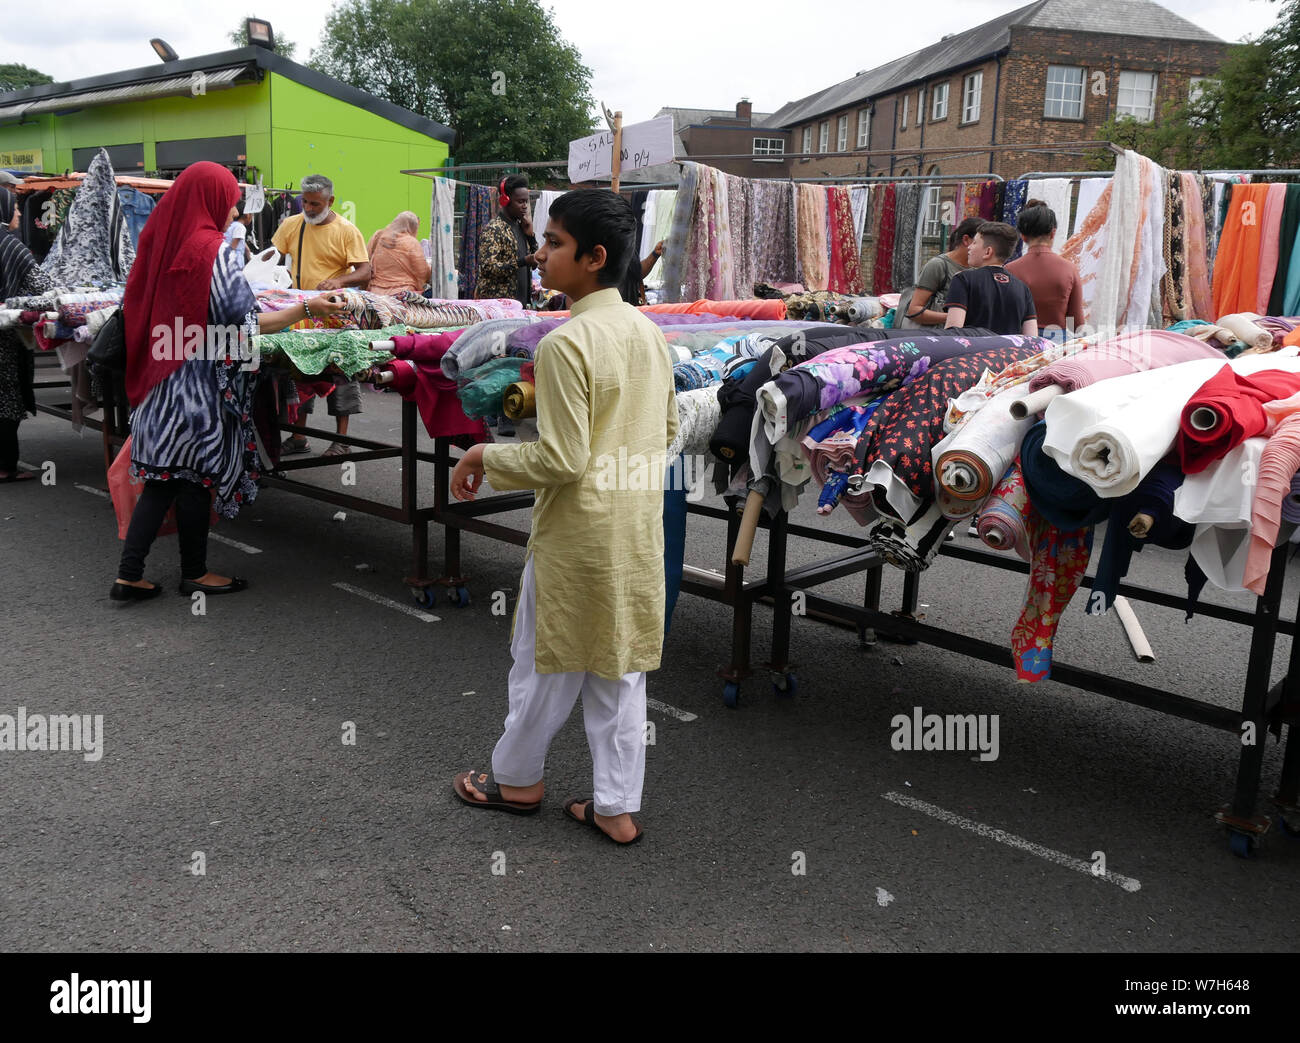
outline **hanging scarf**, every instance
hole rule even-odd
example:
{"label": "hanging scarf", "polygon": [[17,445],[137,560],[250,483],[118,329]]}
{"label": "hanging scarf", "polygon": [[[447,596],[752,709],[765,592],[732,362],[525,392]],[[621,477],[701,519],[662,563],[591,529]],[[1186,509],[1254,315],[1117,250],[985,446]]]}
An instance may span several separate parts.
{"label": "hanging scarf", "polygon": [[[1204,202],[1202,195],[1201,179],[1191,173],[1179,174],[1182,184],[1185,258],[1184,269],[1184,299],[1189,313],[1187,317],[1208,320],[1212,309],[1210,293]],[[1297,186],[1297,199],[1300,200],[1300,186]]]}
{"label": "hanging scarf", "polygon": [[798,186],[798,232],[797,241],[802,283],[809,290],[826,290],[828,286],[826,207],[826,190],[824,186],[802,184]]}
{"label": "hanging scarf", "polygon": [[923,188],[918,183],[901,183],[898,187],[898,197],[896,205],[895,236],[892,266],[893,285],[901,290],[914,284],[915,272],[916,230]]}
{"label": "hanging scarf", "polygon": [[240,195],[234,176],[220,165],[205,161],[187,167],[158,204],[142,232],[137,261],[127,281],[123,302],[127,356],[126,387],[131,406],[139,405],[151,389],[183,365],[180,351],[155,351],[153,332],[159,326],[171,336],[178,323],[183,331],[207,327],[213,267],[230,213]]}
{"label": "hanging scarf", "polygon": [[[753,279],[757,282],[796,282],[797,264],[794,248],[796,228],[795,209],[796,185],[772,181],[759,181],[754,183],[753,220],[754,247],[756,252]],[[753,287],[741,284],[748,293]]]}
{"label": "hanging scarf", "polygon": [[[113,169],[106,150],[100,149],[92,161],[43,266],[57,285],[65,287],[119,285],[126,281],[136,255],[118,195]],[[223,229],[226,214],[221,219]]]}
{"label": "hanging scarf", "polygon": [[474,298],[477,285],[479,258],[479,243],[482,232],[492,219],[493,187],[470,184],[467,188],[467,197],[462,227],[459,273],[459,292],[461,298]]}
{"label": "hanging scarf", "polygon": [[892,275],[893,250],[895,237],[895,225],[897,190],[897,184],[891,183],[885,186],[877,218],[875,263],[873,271],[872,292],[877,295],[891,292],[894,286]]}
{"label": "hanging scarf", "polygon": [[746,178],[726,175],[729,218],[729,251],[732,261],[731,288],[725,299],[750,296],[755,280],[756,263],[755,224],[755,182]]}
{"label": "hanging scarf", "polygon": [[842,187],[829,189],[830,203],[830,239],[832,254],[829,287],[830,291],[847,294],[855,294],[861,292],[861,275],[858,243],[854,237],[854,224],[849,189]]}
{"label": "hanging scarf", "polygon": [[683,300],[683,285],[688,262],[687,253],[690,228],[696,202],[700,165],[692,162],[682,163],[682,168],[663,260],[663,285],[664,301],[675,302]]}

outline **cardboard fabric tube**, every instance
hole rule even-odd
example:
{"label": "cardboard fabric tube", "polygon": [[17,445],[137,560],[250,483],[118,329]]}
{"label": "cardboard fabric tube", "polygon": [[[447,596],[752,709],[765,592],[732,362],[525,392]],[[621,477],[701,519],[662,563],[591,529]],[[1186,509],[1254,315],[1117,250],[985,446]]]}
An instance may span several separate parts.
{"label": "cardboard fabric tube", "polygon": [[1010,407],[1010,414],[1013,419],[1023,419],[1041,412],[1046,409],[1053,399],[1064,392],[1059,385],[1052,384],[1013,402]]}
{"label": "cardboard fabric tube", "polygon": [[1154,653],[1130,604],[1124,596],[1116,596],[1114,606],[1138,661],[1144,663],[1150,663],[1155,661]]}
{"label": "cardboard fabric tube", "polygon": [[760,493],[751,489],[747,498],[732,556],[732,563],[744,566],[749,564],[753,542],[765,497]]}

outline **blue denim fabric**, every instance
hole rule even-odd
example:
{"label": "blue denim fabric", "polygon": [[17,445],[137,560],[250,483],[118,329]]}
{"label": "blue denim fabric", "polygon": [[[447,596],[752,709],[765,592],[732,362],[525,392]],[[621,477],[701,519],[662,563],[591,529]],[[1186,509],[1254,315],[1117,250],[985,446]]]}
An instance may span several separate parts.
{"label": "blue denim fabric", "polygon": [[138,246],[140,234],[155,205],[153,197],[134,188],[119,185],[118,192],[119,200],[125,217],[133,246]]}

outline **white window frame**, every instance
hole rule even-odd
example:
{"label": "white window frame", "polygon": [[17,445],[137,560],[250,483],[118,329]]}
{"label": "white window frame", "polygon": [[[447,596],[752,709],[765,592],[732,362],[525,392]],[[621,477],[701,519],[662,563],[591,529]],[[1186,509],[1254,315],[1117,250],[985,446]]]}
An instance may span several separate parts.
{"label": "white window frame", "polygon": [[949,83],[945,82],[931,87],[932,99],[931,121],[938,121],[946,119],[948,113]]}
{"label": "white window frame", "polygon": [[963,84],[963,104],[961,121],[963,125],[977,122],[980,117],[981,109],[983,78],[983,71],[979,70],[964,77]]}
{"label": "white window frame", "polygon": [[837,124],[837,146],[836,151],[840,152],[844,152],[848,150],[848,124],[849,116],[846,114],[839,116]]}
{"label": "white window frame", "polygon": [[870,110],[867,108],[861,108],[858,112],[857,148],[867,148],[869,144],[870,132]]}
{"label": "white window frame", "polygon": [[[1141,122],[1150,122],[1155,118],[1156,102],[1159,85],[1158,73],[1135,70],[1121,70],[1118,82],[1116,106],[1115,112],[1117,117],[1130,116]],[[1148,99],[1145,107],[1139,107],[1138,100],[1144,96]],[[1142,85],[1143,81],[1138,78],[1145,78],[1146,85]]]}
{"label": "white window frame", "polygon": [[1190,76],[1188,84],[1188,104],[1195,104],[1203,94],[1205,89],[1205,84],[1212,78],[1208,76]]}
{"label": "white window frame", "polygon": [[[937,184],[926,189],[926,198],[923,203],[925,216],[922,227],[922,238],[936,239],[942,236],[942,194],[941,187]],[[927,176],[934,177],[940,176],[940,170],[938,166],[933,166]]]}
{"label": "white window frame", "polygon": [[806,155],[812,152],[813,136],[813,128],[811,124],[803,128],[802,139],[802,145],[801,152]]}
{"label": "white window frame", "polygon": [[785,152],[785,141],[781,138],[768,138],[754,137],[753,142],[753,155],[758,157],[773,156],[783,156]]}
{"label": "white window frame", "polygon": [[819,143],[818,152],[823,154],[828,152],[829,136],[829,121],[822,121],[819,126]]}
{"label": "white window frame", "polygon": [[906,130],[908,127],[909,107],[910,101],[910,94],[903,95],[903,106],[902,110],[900,130]]}
{"label": "white window frame", "polygon": [[[1080,66],[1048,65],[1044,99],[1044,117],[1053,119],[1082,120],[1084,115],[1084,84],[1086,77],[1086,69]],[[1076,72],[1079,77],[1076,84],[1072,77]]]}

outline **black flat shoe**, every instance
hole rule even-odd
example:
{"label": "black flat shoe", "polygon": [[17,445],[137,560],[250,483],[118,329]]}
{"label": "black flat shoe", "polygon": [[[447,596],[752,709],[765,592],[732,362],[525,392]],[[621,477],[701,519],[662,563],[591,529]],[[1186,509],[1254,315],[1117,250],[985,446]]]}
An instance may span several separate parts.
{"label": "black flat shoe", "polygon": [[182,580],[179,586],[179,594],[188,595],[198,591],[206,594],[223,594],[244,591],[249,585],[247,580],[237,577],[232,577],[229,583],[221,585],[208,585],[189,580]]}
{"label": "black flat shoe", "polygon": [[156,583],[151,587],[143,588],[115,582],[111,587],[109,596],[111,600],[121,602],[130,602],[150,599],[159,595],[163,588]]}

